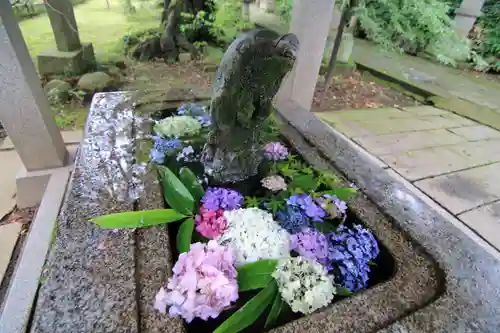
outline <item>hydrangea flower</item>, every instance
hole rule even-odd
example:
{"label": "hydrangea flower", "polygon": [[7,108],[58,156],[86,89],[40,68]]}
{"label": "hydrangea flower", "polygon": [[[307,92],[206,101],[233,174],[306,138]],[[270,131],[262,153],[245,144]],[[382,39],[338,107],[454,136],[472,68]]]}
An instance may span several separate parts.
{"label": "hydrangea flower", "polygon": [[339,217],[340,218],[345,217],[347,212],[348,207],[345,201],[340,200],[337,196],[333,195],[328,195],[326,194],[321,197],[316,199],[316,201],[320,206],[324,210],[333,218]]}
{"label": "hydrangea flower", "polygon": [[203,116],[196,116],[195,118],[199,121],[203,128],[204,127],[210,127],[212,123],[210,115],[205,115]]}
{"label": "hydrangea flower", "polygon": [[177,154],[176,160],[180,162],[188,162],[193,161],[195,156],[195,152],[192,146],[188,146],[184,148]]}
{"label": "hydrangea flower", "polygon": [[290,248],[290,242],[289,235],[286,230],[279,226],[273,219],[271,214],[263,210],[256,208],[247,208],[223,212],[228,224],[226,232],[218,239],[219,244],[225,245],[234,250],[236,258],[236,264],[241,265],[263,259],[277,259],[289,256]]}
{"label": "hydrangea flower", "polygon": [[206,106],[199,104],[195,103],[191,103],[187,104],[188,103],[184,103],[178,107],[177,111],[177,115],[187,115],[195,117],[200,116],[204,116],[208,114]]}
{"label": "hydrangea flower", "polygon": [[310,220],[308,216],[298,207],[290,206],[286,206],[285,210],[281,210],[275,213],[275,218],[279,225],[292,234],[299,232],[310,225]]}
{"label": "hydrangea flower", "polygon": [[202,205],[200,208],[200,214],[195,216],[196,229],[200,234],[206,238],[210,239],[214,239],[218,238],[221,234],[225,232],[227,227],[227,223],[226,219],[223,215],[223,210],[220,209],[216,211],[214,211],[207,209]]}
{"label": "hydrangea flower", "polygon": [[284,299],[291,308],[293,312],[300,312],[304,314],[309,314],[322,307],[326,306],[333,300],[336,290],[334,285],[333,276],[329,275],[324,266],[312,260],[301,257],[292,257],[280,260],[272,275],[276,280],[281,297]]}
{"label": "hydrangea flower", "polygon": [[284,179],[280,176],[275,175],[273,176],[269,176],[265,178],[264,177],[261,181],[262,186],[274,192],[285,190],[287,189],[287,185]]}
{"label": "hydrangea flower", "polygon": [[273,161],[284,160],[288,158],[288,149],[279,142],[270,142],[265,145],[263,149],[264,153],[264,156],[269,160]]}
{"label": "hydrangea flower", "polygon": [[190,116],[173,116],[160,120],[154,127],[154,131],[160,135],[164,137],[174,137],[191,136],[195,135],[199,133],[201,129],[201,125],[199,121],[194,118]]}
{"label": "hydrangea flower", "polygon": [[155,163],[160,164],[164,163],[165,155],[174,151],[181,148],[182,146],[181,142],[177,139],[165,139],[159,136],[154,136],[153,138],[154,142],[153,147],[150,153],[151,161]]}
{"label": "hydrangea flower", "polygon": [[241,207],[244,198],[240,193],[234,190],[224,188],[216,187],[209,187],[201,200],[205,208],[210,210],[215,211],[219,209],[227,210],[231,210],[236,209]]}
{"label": "hydrangea flower", "polygon": [[196,243],[191,245],[189,252],[181,254],[173,269],[173,275],[167,285],[167,289],[161,288],[156,297],[154,307],[162,313],[166,313],[166,307],[170,305],[169,316],[181,316],[189,323],[196,317],[205,320],[216,317],[238,299],[237,271],[234,266],[234,257],[231,251],[212,240],[208,244]]}
{"label": "hydrangea flower", "polygon": [[326,212],[317,204],[315,202],[311,196],[306,194],[297,194],[291,196],[287,201],[287,205],[295,207],[299,207],[303,212],[315,222],[323,222],[323,218],[326,216]]}
{"label": "hydrangea flower", "polygon": [[371,232],[359,225],[354,225],[352,230],[341,224],[337,231],[329,234],[328,259],[328,269],[336,271],[336,275],[340,284],[351,291],[357,291],[361,289],[366,288],[370,269],[368,262],[376,258],[379,253],[379,248],[376,240]]}
{"label": "hydrangea flower", "polygon": [[293,235],[291,235],[291,249],[298,253],[301,256],[305,258],[312,259],[321,264],[326,266],[328,262],[328,242],[327,238],[324,234],[313,228],[306,228],[300,232]]}

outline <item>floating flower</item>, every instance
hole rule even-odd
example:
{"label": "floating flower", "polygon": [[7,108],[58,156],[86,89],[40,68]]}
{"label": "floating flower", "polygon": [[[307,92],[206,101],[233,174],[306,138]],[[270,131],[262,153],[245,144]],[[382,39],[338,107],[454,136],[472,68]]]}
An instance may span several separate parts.
{"label": "floating flower", "polygon": [[229,248],[233,249],[236,257],[236,264],[240,265],[256,261],[262,259],[276,259],[289,256],[290,248],[290,242],[289,235],[286,230],[279,226],[273,219],[271,214],[263,210],[256,208],[247,208],[223,212],[228,224],[226,232],[218,239],[219,244],[227,245]]}
{"label": "floating flower", "polygon": [[199,121],[194,118],[190,116],[172,116],[161,120],[154,127],[154,131],[160,135],[164,137],[173,137],[192,136],[198,134],[201,129],[201,125]]}
{"label": "floating flower", "polygon": [[262,186],[274,192],[285,190],[287,189],[287,185],[284,179],[280,176],[275,175],[273,176],[269,176],[265,178],[264,177],[261,181]]}
{"label": "floating flower", "polygon": [[334,285],[333,276],[329,275],[324,266],[312,260],[301,257],[289,257],[280,261],[272,275],[276,280],[281,297],[284,299],[291,308],[293,312],[300,312],[305,314],[309,314],[322,307],[326,306],[333,300],[336,290]]}
{"label": "floating flower", "polygon": [[379,253],[379,248],[376,240],[371,232],[359,225],[354,225],[354,229],[350,229],[341,224],[337,231],[329,234],[328,261],[328,268],[336,272],[339,284],[352,291],[356,291],[367,287],[368,273],[370,272],[369,261],[375,259]]}
{"label": "floating flower", "polygon": [[154,136],[153,138],[154,142],[153,147],[150,153],[151,161],[155,163],[160,164],[164,163],[165,155],[170,153],[182,147],[181,142],[177,139],[165,139],[159,136]]}
{"label": "floating flower", "polygon": [[302,231],[291,236],[291,249],[298,253],[301,256],[305,258],[312,259],[321,264],[326,266],[328,262],[328,242],[327,238],[324,234],[313,228],[307,228],[302,230]]}
{"label": "floating flower", "polygon": [[315,222],[323,222],[323,218],[326,216],[326,212],[317,204],[315,202],[310,195],[304,194],[297,194],[291,196],[287,201],[287,205],[291,206],[298,207],[303,210],[305,214],[309,217]]}
{"label": "floating flower", "polygon": [[310,225],[310,219],[299,207],[287,206],[285,210],[278,211],[275,215],[275,218],[279,225],[285,229],[292,234],[299,232]]}
{"label": "floating flower", "polygon": [[340,218],[345,217],[347,212],[348,207],[345,201],[340,200],[337,196],[333,195],[324,195],[321,197],[316,199],[316,201],[320,206],[324,210],[333,218],[339,217]]}
{"label": "floating flower", "polygon": [[234,258],[231,250],[219,245],[214,241],[209,241],[207,245],[200,243],[191,244],[189,252],[181,254],[173,269],[173,277],[169,279],[167,289],[161,288],[155,298],[155,308],[163,313],[167,312],[165,307],[169,306],[169,316],[181,316],[189,323],[196,317],[205,320],[216,317],[238,299],[237,272],[234,266]]}
{"label": "floating flower", "polygon": [[178,153],[178,154],[176,158],[177,161],[182,162],[189,162],[193,160],[194,160],[195,151],[194,150],[192,146],[188,146],[184,148]]}
{"label": "floating flower", "polygon": [[263,149],[264,151],[264,156],[269,160],[276,161],[280,160],[284,160],[288,158],[288,149],[279,142],[270,142],[265,145]]}
{"label": "floating flower", "polygon": [[209,187],[201,200],[205,208],[210,210],[215,211],[219,209],[227,210],[231,210],[236,209],[241,207],[244,198],[240,193],[234,190],[224,188],[216,187]]}
{"label": "floating flower", "polygon": [[227,223],[226,219],[223,215],[223,210],[220,209],[216,211],[214,211],[207,209],[202,205],[200,208],[200,214],[195,216],[196,229],[200,234],[206,238],[210,239],[214,239],[218,238],[221,234],[225,232],[227,227]]}

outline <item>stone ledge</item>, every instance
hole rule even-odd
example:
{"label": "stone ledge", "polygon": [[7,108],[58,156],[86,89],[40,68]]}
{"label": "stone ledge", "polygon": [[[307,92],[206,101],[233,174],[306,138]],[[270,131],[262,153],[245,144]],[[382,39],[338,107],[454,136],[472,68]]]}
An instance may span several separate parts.
{"label": "stone ledge", "polygon": [[350,141],[339,137],[310,112],[301,108],[290,101],[287,107],[279,109],[280,115],[296,129],[343,173],[360,187],[364,194],[390,217],[394,225],[412,238],[416,244],[437,261],[437,265],[444,271],[446,284],[444,293],[437,299],[429,302],[427,306],[398,320],[394,325],[380,331],[386,333],[402,332],[421,333],[444,333],[473,332],[494,333],[500,331],[500,300],[497,296],[500,292],[500,282],[498,278],[500,263],[498,252],[486,250],[484,244],[470,237],[463,231],[464,225],[458,226],[452,221],[439,213],[424,200],[407,188],[403,182],[392,174],[390,169],[382,169],[352,149]]}

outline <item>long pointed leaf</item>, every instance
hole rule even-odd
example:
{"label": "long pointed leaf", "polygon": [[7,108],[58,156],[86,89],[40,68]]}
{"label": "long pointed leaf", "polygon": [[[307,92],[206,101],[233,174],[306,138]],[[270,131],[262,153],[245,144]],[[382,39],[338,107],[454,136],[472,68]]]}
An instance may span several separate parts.
{"label": "long pointed leaf", "polygon": [[241,308],[219,326],[213,333],[237,333],[254,323],[273,300],[277,292],[278,288],[276,283],[273,279],[267,286]]}
{"label": "long pointed leaf", "polygon": [[161,177],[164,197],[170,207],[181,213],[186,214],[193,214],[194,210],[194,199],[190,192],[171,170],[166,167],[162,166],[158,166],[159,172]]}
{"label": "long pointed leaf", "polygon": [[284,301],[279,293],[276,293],[276,295],[273,304],[269,313],[265,324],[265,328],[268,328],[274,326],[280,315],[284,307]]}
{"label": "long pointed leaf", "polygon": [[111,214],[92,218],[91,221],[103,228],[108,228],[112,229],[121,228],[140,228],[145,227],[178,221],[185,217],[185,215],[171,209],[157,209],[155,210],[135,211]]}
{"label": "long pointed leaf", "polygon": [[278,261],[269,259],[260,260],[256,262],[250,263],[242,266],[237,269],[238,273],[238,288],[240,292],[256,289],[265,288],[273,278],[271,275],[274,271]]}
{"label": "long pointed leaf", "polygon": [[194,227],[194,220],[193,218],[189,218],[184,221],[180,226],[177,235],[177,249],[179,253],[188,252],[191,244]]}
{"label": "long pointed leaf", "polygon": [[185,167],[184,167],[180,169],[179,175],[180,179],[192,195],[197,202],[204,196],[205,192],[203,188],[199,182],[198,181],[195,175],[189,168]]}

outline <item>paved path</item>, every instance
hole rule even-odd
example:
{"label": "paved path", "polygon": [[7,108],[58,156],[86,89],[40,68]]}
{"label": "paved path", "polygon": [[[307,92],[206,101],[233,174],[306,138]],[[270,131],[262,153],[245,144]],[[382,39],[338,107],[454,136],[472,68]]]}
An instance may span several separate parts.
{"label": "paved path", "polygon": [[364,109],[315,113],[324,121],[354,141],[421,190],[488,241],[493,246],[500,250],[500,183],[500,131],[485,126],[447,111],[428,106],[418,106],[406,108]]}
{"label": "paved path", "polygon": [[[4,140],[0,140],[0,195],[0,220],[6,215],[11,212],[15,205],[16,183],[16,176],[22,165],[21,161],[12,144],[8,137]],[[1,282],[11,258],[12,253],[17,242],[18,237],[21,230],[21,224],[17,223],[0,225],[0,282]],[[64,141],[67,145],[79,144],[83,136],[83,131],[63,131],[62,134]]]}

